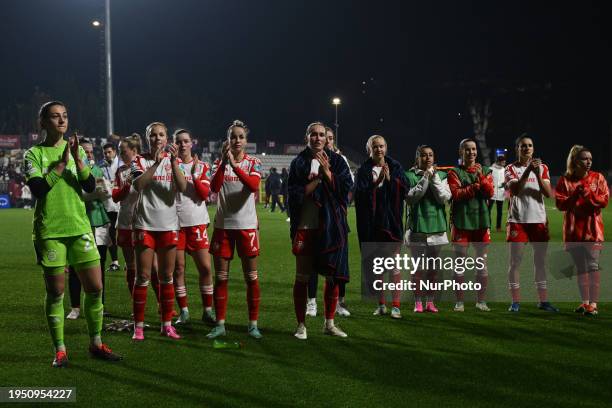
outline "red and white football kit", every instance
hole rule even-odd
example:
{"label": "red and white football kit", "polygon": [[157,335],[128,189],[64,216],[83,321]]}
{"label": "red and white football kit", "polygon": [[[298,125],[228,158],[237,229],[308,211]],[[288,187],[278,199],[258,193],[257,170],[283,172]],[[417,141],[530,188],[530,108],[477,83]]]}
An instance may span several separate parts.
{"label": "red and white football kit", "polygon": [[[510,191],[510,197],[508,213],[507,236],[506,238],[507,242],[545,242],[549,241],[549,234],[544,199],[544,195],[540,188],[536,175],[532,171],[529,175],[521,191],[517,194],[513,194],[510,189],[510,186],[518,182],[528,167],[516,162],[506,166],[505,172],[505,180],[506,186]],[[550,177],[547,165],[543,164],[540,167],[541,177],[544,183],[550,183]]]}
{"label": "red and white football kit", "polygon": [[[150,185],[141,192],[136,207],[133,226],[134,230],[134,241],[136,246],[140,245],[154,249],[177,245],[179,225],[176,207],[176,190],[174,184],[170,155],[166,153],[157,167]],[[132,169],[135,174],[143,173],[155,164],[155,160],[147,159],[142,156],[138,156],[132,163]]]}
{"label": "red and white football kit", "polygon": [[234,246],[236,248],[240,257],[246,256],[250,257],[259,255],[258,221],[255,206],[255,192],[258,188],[261,177],[261,162],[256,158],[245,154],[242,161],[238,165],[235,170],[229,165],[221,164],[221,160],[216,160],[213,166],[213,178],[211,186],[213,192],[218,192],[217,199],[217,211],[215,217],[215,229],[213,234],[211,254],[228,259],[233,259]]}
{"label": "red and white football kit", "polygon": [[[213,235],[211,253],[225,259],[232,259],[235,245],[240,257],[253,257],[259,255],[258,223],[255,206],[255,192],[258,191],[261,177],[261,162],[256,158],[245,154],[234,170],[229,164],[224,164],[219,160],[215,161],[213,168],[213,178],[211,184],[212,192],[218,192],[217,205],[217,212],[215,218],[215,230]],[[217,270],[214,289],[215,311],[218,322],[225,322],[228,296],[228,271],[221,271]],[[243,270],[247,286],[247,298],[249,321],[258,321],[260,291],[257,270]]]}
{"label": "red and white football kit", "polygon": [[206,203],[210,189],[210,166],[206,163],[201,162],[193,175],[192,172],[194,161],[188,162],[183,162],[179,160],[179,165],[185,176],[187,183],[187,187],[184,193],[178,192],[177,195],[176,205],[180,229],[177,250],[196,251],[202,249],[209,249],[209,242],[207,232],[207,226],[210,222]]}
{"label": "red and white football kit", "polygon": [[134,212],[139,194],[132,185],[132,170],[130,164],[125,164],[120,167],[116,171],[114,184],[112,192],[112,197],[113,201],[120,204],[117,220],[116,228],[118,232],[117,242],[118,246],[129,248],[134,247],[132,233]]}
{"label": "red and white football kit", "polygon": [[[604,226],[601,209],[607,206],[609,198],[609,190],[605,177],[599,172],[589,171],[586,177],[579,180],[570,179],[566,176],[561,176],[557,184],[555,193],[557,209],[564,211],[563,234],[563,239],[566,245],[575,242],[587,242],[604,243]],[[578,185],[583,185],[583,193],[577,191]]]}

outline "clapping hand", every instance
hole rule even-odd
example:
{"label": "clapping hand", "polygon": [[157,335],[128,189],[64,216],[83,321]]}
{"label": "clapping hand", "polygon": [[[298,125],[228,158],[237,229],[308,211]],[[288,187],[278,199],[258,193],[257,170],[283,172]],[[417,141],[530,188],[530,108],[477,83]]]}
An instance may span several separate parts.
{"label": "clapping hand", "polygon": [[533,174],[539,175],[540,173],[540,167],[542,163],[541,159],[532,159],[530,163],[531,170],[535,173]]}
{"label": "clapping hand", "polygon": [[329,158],[326,153],[325,151],[320,151],[315,154],[315,159],[320,162],[319,175],[324,176],[327,180],[331,180],[331,174]]}
{"label": "clapping hand", "polygon": [[177,159],[178,153],[178,149],[177,145],[172,143],[173,144],[168,144],[166,147],[167,151],[169,152],[171,157],[171,161],[175,161]]}
{"label": "clapping hand", "polygon": [[195,180],[196,178],[197,168],[199,167],[200,163],[197,153],[193,157],[193,164],[191,170],[192,180]]}

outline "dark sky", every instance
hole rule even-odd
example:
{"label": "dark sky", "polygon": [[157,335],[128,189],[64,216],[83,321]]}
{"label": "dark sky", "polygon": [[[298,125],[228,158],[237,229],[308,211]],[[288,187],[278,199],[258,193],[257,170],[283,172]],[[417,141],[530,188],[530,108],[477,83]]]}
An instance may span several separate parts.
{"label": "dark sky", "polygon": [[[251,126],[251,141],[275,140],[281,143],[300,143],[307,123],[317,119],[333,124],[332,96],[340,96],[340,146],[361,151],[368,136],[375,132],[387,136],[391,154],[408,166],[417,144],[426,143],[436,147],[439,163],[454,163],[457,142],[473,131],[467,105],[470,94],[490,97],[493,114],[489,141],[492,147],[511,147],[514,138],[524,130],[533,135],[538,154],[559,172],[570,145],[579,142],[600,148],[595,157],[601,167],[609,165],[610,127],[612,123],[610,44],[609,13],[601,8],[603,3],[575,2],[567,6],[560,2],[510,2],[308,1],[112,0],[113,57],[116,133],[142,132],[148,121],[161,120],[172,126],[187,126],[205,139],[219,139],[230,121],[238,117]],[[0,30],[1,59],[0,108],[29,100],[36,85],[55,98],[66,98],[69,87],[96,94],[100,87],[100,35],[90,24],[92,19],[103,16],[103,0],[0,0],[4,18]],[[64,100],[70,107],[82,101]]]}

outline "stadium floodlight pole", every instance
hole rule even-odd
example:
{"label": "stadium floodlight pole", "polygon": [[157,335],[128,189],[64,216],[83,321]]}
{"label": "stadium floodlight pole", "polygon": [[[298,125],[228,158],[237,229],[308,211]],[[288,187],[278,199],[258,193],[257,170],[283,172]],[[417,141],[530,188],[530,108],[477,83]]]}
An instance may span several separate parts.
{"label": "stadium floodlight pole", "polygon": [[105,0],[105,33],[106,73],[107,121],[107,137],[110,137],[114,133],[113,116],[113,106],[112,83],[112,74],[111,51],[111,29],[110,6],[110,0]]}
{"label": "stadium floodlight pole", "polygon": [[338,108],[341,103],[341,99],[337,97],[332,98],[332,103],[335,107],[335,141],[337,147],[338,145],[339,128],[338,115]]}

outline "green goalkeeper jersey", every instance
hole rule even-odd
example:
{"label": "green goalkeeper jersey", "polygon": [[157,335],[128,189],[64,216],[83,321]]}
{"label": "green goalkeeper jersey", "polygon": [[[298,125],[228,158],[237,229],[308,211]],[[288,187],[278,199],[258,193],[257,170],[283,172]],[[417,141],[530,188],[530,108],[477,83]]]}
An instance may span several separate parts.
{"label": "green goalkeeper jersey", "polygon": [[[33,240],[76,236],[92,232],[89,220],[86,214],[85,204],[81,197],[82,190],[75,162],[71,156],[61,176],[54,172],[49,174],[61,159],[67,142],[63,140],[57,147],[38,145],[31,148],[26,152],[24,160],[24,173],[28,181],[33,178],[40,177],[46,180],[51,187],[50,191],[41,199],[36,202],[33,224]],[[86,154],[82,147],[79,147],[79,157],[87,164]],[[88,167],[79,175],[84,181],[89,175],[89,167]]]}

